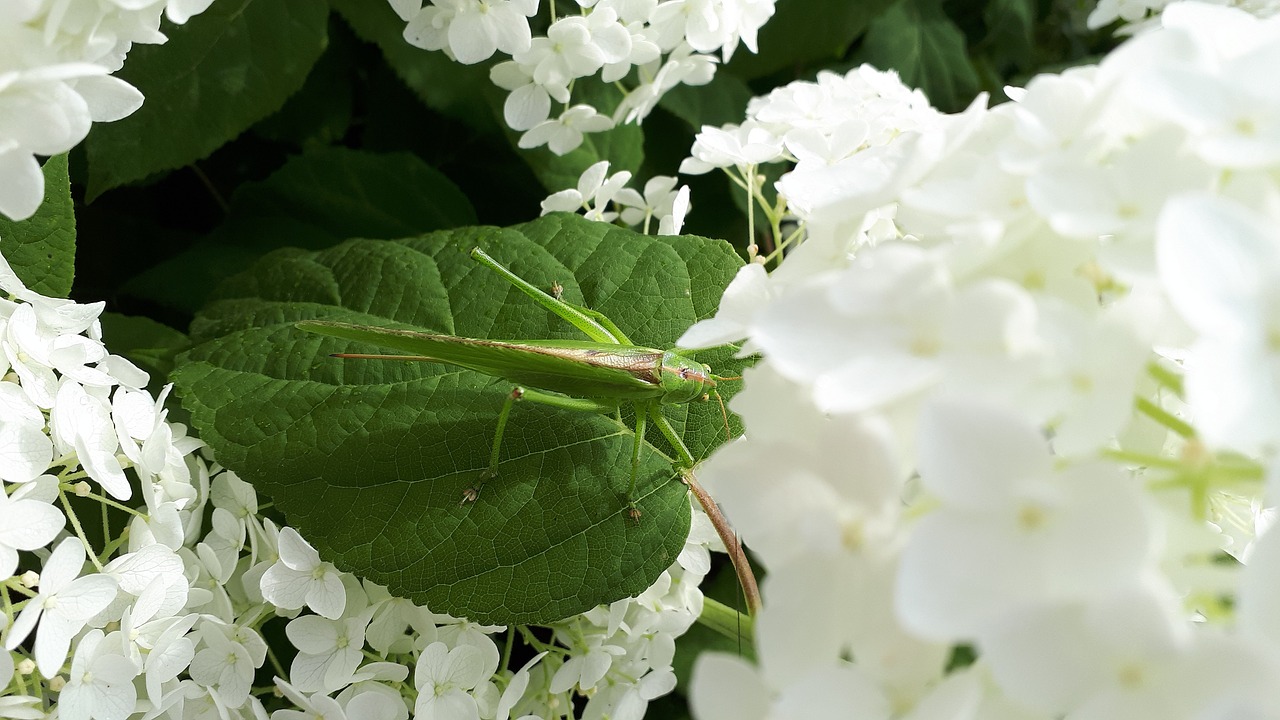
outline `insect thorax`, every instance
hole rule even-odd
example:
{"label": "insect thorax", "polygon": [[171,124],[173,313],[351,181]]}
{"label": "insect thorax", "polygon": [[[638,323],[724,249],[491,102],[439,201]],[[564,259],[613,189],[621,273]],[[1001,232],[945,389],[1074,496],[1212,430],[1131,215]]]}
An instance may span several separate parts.
{"label": "insect thorax", "polygon": [[716,385],[708,366],[685,356],[674,350],[664,352],[660,372],[661,377],[660,384],[664,392],[663,403],[681,403],[690,401],[698,398]]}

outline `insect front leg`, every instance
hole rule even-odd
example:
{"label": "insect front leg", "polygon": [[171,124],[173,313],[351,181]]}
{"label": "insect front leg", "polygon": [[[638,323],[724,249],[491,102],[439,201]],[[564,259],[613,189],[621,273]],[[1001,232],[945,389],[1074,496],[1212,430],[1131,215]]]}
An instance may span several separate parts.
{"label": "insect front leg", "polygon": [[649,405],[648,411],[656,425],[675,451],[683,468],[692,469],[697,462],[668,419],[662,414],[659,404]]}

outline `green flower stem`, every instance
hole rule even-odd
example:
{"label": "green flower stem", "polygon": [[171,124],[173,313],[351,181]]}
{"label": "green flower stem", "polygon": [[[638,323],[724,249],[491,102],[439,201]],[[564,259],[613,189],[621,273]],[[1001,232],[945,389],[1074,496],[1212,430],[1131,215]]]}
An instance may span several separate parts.
{"label": "green flower stem", "polygon": [[1183,376],[1160,363],[1156,361],[1148,362],[1148,364],[1146,368],[1148,375],[1155,379],[1160,386],[1170,390],[1175,393],[1178,397],[1184,397],[1184,387]]}
{"label": "green flower stem", "polygon": [[527,625],[521,625],[516,627],[521,635],[522,641],[537,652],[547,651],[550,655],[561,656],[567,654],[566,649],[554,644],[554,642],[549,643],[541,641],[532,631]]}
{"label": "green flower stem", "polygon": [[[85,497],[95,500],[102,504],[105,513],[106,507],[110,507],[144,519],[149,519],[147,514],[139,511],[138,509],[129,507],[111,499],[104,494],[90,494]],[[110,537],[110,533],[107,533],[106,537]]]}
{"label": "green flower stem", "polygon": [[104,558],[111,557],[116,550],[127,541],[130,535],[130,528],[127,524],[122,530],[119,536],[114,539],[107,542],[104,546],[100,555]]}
{"label": "green flower stem", "polygon": [[278,677],[284,678],[288,678],[289,675],[284,668],[276,654],[273,647],[268,642],[267,647],[267,655],[270,662],[275,669]]}
{"label": "green flower stem", "polygon": [[1183,438],[1194,438],[1196,433],[1193,427],[1152,402],[1144,398],[1137,398],[1135,402],[1136,409],[1163,426]]}
{"label": "green flower stem", "polygon": [[748,192],[747,204],[748,238],[749,243],[747,247],[748,257],[748,262],[754,261],[758,251],[756,240],[755,221],[754,214],[756,195],[756,165],[750,165],[746,171],[746,177]]}
{"label": "green flower stem", "polygon": [[98,572],[103,571],[103,566],[96,555],[93,551],[92,545],[87,538],[77,516],[72,508],[66,495],[65,489],[59,486],[59,496],[66,514],[77,536],[82,543],[86,551],[86,554],[93,564]]}
{"label": "green flower stem", "polygon": [[13,618],[13,610],[20,610],[26,601],[19,602],[16,606],[11,604],[11,600],[7,592],[8,590],[12,590],[28,598],[35,597],[36,592],[22,585],[18,577],[16,576],[6,581],[1,587],[6,591],[4,594],[4,602],[6,614]]}
{"label": "green flower stem", "polygon": [[515,633],[510,627],[506,634],[506,639],[499,668],[508,668],[514,645]]}
{"label": "green flower stem", "polygon": [[1184,469],[1184,462],[1178,459],[1129,451],[1113,449],[1103,449],[1100,454],[1105,458],[1129,465],[1170,470],[1179,470]]}
{"label": "green flower stem", "polygon": [[707,596],[704,600],[703,610],[697,621],[704,626],[731,640],[738,641],[749,647],[753,645],[753,618]]}
{"label": "green flower stem", "polygon": [[[765,263],[773,262],[780,259],[784,250],[804,234],[805,223],[800,223],[796,229],[780,241],[774,251],[769,256],[765,258]],[[780,220],[776,232],[780,234]]]}

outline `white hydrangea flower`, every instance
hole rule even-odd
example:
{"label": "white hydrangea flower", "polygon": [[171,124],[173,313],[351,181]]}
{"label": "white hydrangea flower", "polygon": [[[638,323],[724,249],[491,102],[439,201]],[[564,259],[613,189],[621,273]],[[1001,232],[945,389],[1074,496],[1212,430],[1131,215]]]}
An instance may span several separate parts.
{"label": "white hydrangea flower", "polygon": [[11,497],[0,486],[0,578],[9,579],[18,567],[18,550],[29,551],[44,547],[53,541],[65,526],[66,519],[60,511],[42,500],[24,497],[16,493]]}
{"label": "white hydrangea flower", "polygon": [[680,43],[663,62],[659,57],[639,68],[641,84],[629,91],[614,113],[614,120],[621,123],[640,122],[649,115],[667,91],[680,84],[695,86],[704,85],[712,81],[717,65],[717,60],[714,56],[698,53],[686,43]]}
{"label": "white hydrangea flower", "polygon": [[333,621],[320,616],[302,616],[291,621],[285,629],[289,640],[299,651],[290,667],[290,678],[294,687],[303,692],[321,692],[331,693],[350,684],[363,658],[362,650],[365,643],[365,632],[372,614],[365,612]]}
{"label": "white hydrangea flower", "polygon": [[294,610],[307,606],[323,617],[334,619],[341,617],[346,601],[346,596],[339,573],[330,563],[322,562],[316,550],[291,528],[285,526],[279,533],[279,559],[262,574],[261,588],[264,598],[281,609]]}
{"label": "white hydrangea flower", "polygon": [[922,484],[939,498],[943,506],[919,522],[907,542],[898,578],[898,608],[906,625],[928,639],[970,638],[1024,606],[1053,601],[1098,597],[1124,587],[1147,568],[1153,545],[1152,529],[1137,486],[1126,482],[1117,469],[1097,464],[1085,464],[1054,473],[1049,449],[1037,428],[1003,409],[962,401],[935,401],[921,413],[919,468]]}
{"label": "white hydrangea flower", "polygon": [[115,580],[99,573],[81,576],[86,557],[85,549],[78,538],[66,538],[56,546],[43,568],[37,596],[30,599],[9,629],[5,643],[5,649],[14,650],[35,629],[35,659],[41,674],[50,679],[58,672],[66,658],[72,640],[92,617],[112,602],[118,592]]}
{"label": "white hydrangea flower", "polygon": [[528,130],[550,117],[551,101],[554,95],[560,102],[567,102],[569,95],[567,86],[547,86],[534,81],[531,69],[513,61],[496,64],[490,71],[490,79],[495,85],[511,92],[504,103],[503,114],[507,125],[515,130],[521,131]]}
{"label": "white hydrangea flower", "polygon": [[622,192],[625,185],[631,178],[630,171],[621,171],[609,176],[609,161],[600,161],[588,167],[581,175],[576,188],[567,189],[554,193],[542,202],[542,215],[557,211],[574,212],[586,209],[586,216],[590,219],[609,223],[617,217],[617,213],[606,209],[611,201]]}
{"label": "white hydrangea flower", "polygon": [[58,716],[67,720],[124,720],[135,712],[137,700],[133,679],[138,673],[138,667],[126,657],[115,653],[110,643],[105,642],[102,630],[93,629],[79,641],[66,684],[58,694]]}
{"label": "white hydrangea flower", "polygon": [[1274,336],[1279,317],[1272,283],[1280,276],[1280,246],[1272,219],[1231,200],[1190,194],[1171,201],[1161,217],[1157,257],[1162,285],[1178,312],[1199,335],[1188,362],[1186,397],[1209,443],[1253,452],[1280,447],[1273,419],[1280,418],[1280,393],[1276,392]]}
{"label": "white hydrangea flower", "polygon": [[783,158],[782,141],[767,129],[753,122],[748,122],[740,126],[730,125],[720,128],[704,126],[696,138],[690,157],[685,159],[680,166],[680,172],[688,174],[703,174],[715,168],[744,167],[779,161]]}
{"label": "white hydrangea flower", "polygon": [[0,180],[0,213],[18,221],[33,215],[44,196],[44,177],[34,156],[63,154],[85,138],[92,122],[113,122],[129,115],[142,105],[142,95],[129,84],[108,74],[119,70],[132,43],[163,43],[166,38],[159,30],[161,13],[178,24],[207,9],[213,0],[133,0],[129,2],[95,2],[63,0],[24,0],[7,3],[0,15]]}
{"label": "white hydrangea flower", "polygon": [[123,467],[116,453],[120,448],[116,427],[111,418],[110,407],[105,399],[89,392],[77,382],[64,377],[60,382],[51,415],[56,439],[62,452],[74,451],[90,477],[97,481],[107,492],[118,499],[127,500],[132,494],[132,488],[123,471]]}
{"label": "white hydrangea flower", "polygon": [[756,37],[758,30],[774,13],[774,0],[665,0],[650,15],[650,22],[657,34],[660,46],[668,50],[683,40],[699,52],[710,53],[723,50],[724,60],[728,61],[740,41],[752,51],[756,52]]}
{"label": "white hydrangea flower", "polygon": [[255,661],[249,649],[226,634],[226,628],[219,622],[207,620],[200,624],[199,634],[203,648],[196,653],[191,662],[189,672],[191,677],[196,683],[209,689],[221,704],[231,708],[241,707],[250,697],[249,692],[256,669],[261,663]]}
{"label": "white hydrangea flower", "polygon": [[40,410],[16,383],[0,382],[0,480],[13,483],[25,483],[43,474],[53,459],[53,444],[45,432],[45,419]]}
{"label": "white hydrangea flower", "polygon": [[536,14],[539,0],[433,0],[409,19],[405,32],[406,40],[416,46],[431,50],[444,50],[461,63],[472,64],[486,60],[498,51],[512,55],[525,51],[530,46],[531,36],[527,18]]}
{"label": "white hydrangea flower", "polygon": [[483,653],[472,646],[463,644],[449,650],[444,642],[433,642],[424,649],[419,657],[414,679],[414,684],[419,693],[414,712],[415,718],[433,719],[454,718],[461,720],[479,720],[479,709],[475,698],[471,693],[491,676],[497,668],[487,665]]}
{"label": "white hydrangea flower", "polygon": [[518,146],[524,149],[530,149],[546,145],[554,154],[562,156],[581,146],[585,134],[610,130],[614,125],[611,118],[598,112],[594,107],[582,103],[566,109],[558,118],[541,122],[523,134],[518,141]]}

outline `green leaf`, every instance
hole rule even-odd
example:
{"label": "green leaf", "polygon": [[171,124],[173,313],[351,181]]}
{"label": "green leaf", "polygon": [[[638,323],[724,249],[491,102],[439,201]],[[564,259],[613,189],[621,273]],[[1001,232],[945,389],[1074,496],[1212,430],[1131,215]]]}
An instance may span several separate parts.
{"label": "green leaf", "polygon": [[905,84],[922,90],[934,106],[945,111],[961,110],[978,92],[979,80],[968,58],[964,34],[942,10],[942,0],[903,0],[875,21],[867,34],[860,59],[882,69],[896,69]]}
{"label": "green leaf", "polygon": [[95,125],[87,141],[89,168],[87,195],[89,201],[111,188],[202,159],[258,121],[280,109],[288,97],[299,89],[326,44],[328,4],[314,0],[221,0],[183,26],[165,26],[169,41],[162,45],[136,45],[118,76],[136,86],[147,99],[140,110],[119,122]]}
{"label": "green leaf", "polygon": [[340,21],[332,19],[328,46],[312,68],[300,90],[288,99],[280,111],[268,117],[254,126],[253,131],[259,136],[305,148],[316,148],[332,145],[341,141],[348,132],[353,120],[353,86],[358,82],[356,49],[358,42]]}
{"label": "green leaf", "polygon": [[190,312],[197,310],[220,281],[244,269],[264,253],[287,245],[320,249],[352,237],[394,238],[476,223],[475,214],[465,196],[447,178],[409,153],[376,154],[338,148],[322,148],[293,158],[266,180],[241,186],[233,196],[226,224],[186,251],[136,276],[126,287],[131,294]]}
{"label": "green leaf", "polygon": [[0,216],[0,250],[18,276],[29,289],[49,297],[68,297],[74,276],[76,228],[73,204],[70,195],[67,154],[50,157],[43,166],[46,198],[31,218],[18,222]]}
{"label": "green leaf", "polygon": [[489,79],[488,64],[464,65],[451,60],[442,52],[428,51],[409,44],[403,37],[405,25],[388,3],[382,0],[330,0],[331,4],[362,40],[377,44],[387,62],[404,83],[430,108],[480,130],[495,133],[501,129],[500,114],[495,115],[485,90],[494,88]]}
{"label": "green leaf", "polygon": [[[476,503],[460,504],[462,494],[487,467],[496,420],[511,383],[443,364],[336,360],[329,353],[354,350],[352,344],[299,331],[292,322],[316,317],[493,339],[580,338],[579,333],[468,256],[478,245],[541,288],[561,283],[566,300],[604,312],[640,345],[667,348],[692,321],[710,316],[741,261],[726,243],[696,237],[652,238],[571,215],[552,215],[514,228],[466,228],[398,241],[353,240],[325,251],[280,250],[228,282],[192,326],[196,347],[181,358],[174,378],[195,426],[221,462],[256,484],[328,561],[439,611],[487,623],[545,623],[642,591],[676,558],[690,526],[688,494],[673,470],[672,452],[660,436],[646,435],[637,498],[640,521],[628,520],[624,495],[630,478],[631,426],[615,417],[570,412],[530,403],[516,404],[504,437],[497,478],[488,482]],[[725,430],[717,402],[663,408],[698,459],[725,440]],[[737,374],[742,364],[726,349],[699,355],[721,374]],[[721,386],[731,396],[734,382]]]}
{"label": "green leaf", "polygon": [[872,20],[897,0],[783,0],[777,3],[774,15],[759,32],[759,54],[754,54],[744,47],[738,48],[728,66],[729,71],[743,79],[753,79],[784,70],[794,73],[797,69],[814,64],[824,65],[841,58],[853,42],[865,31]]}
{"label": "green leaf", "polygon": [[989,59],[999,70],[1009,67],[1024,68],[1029,66],[1033,59],[1035,47],[1036,0],[990,0],[982,11],[987,27],[987,36],[983,41]]}

